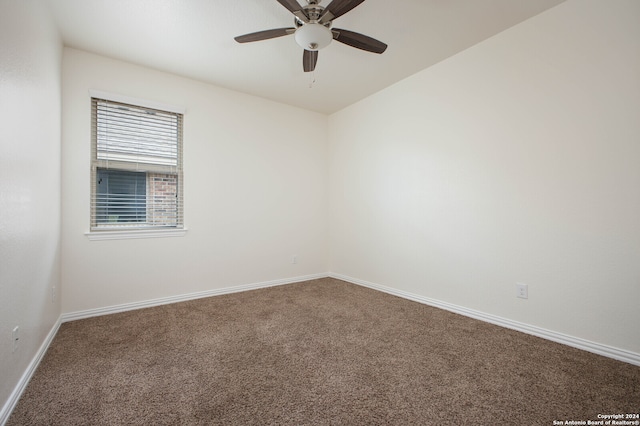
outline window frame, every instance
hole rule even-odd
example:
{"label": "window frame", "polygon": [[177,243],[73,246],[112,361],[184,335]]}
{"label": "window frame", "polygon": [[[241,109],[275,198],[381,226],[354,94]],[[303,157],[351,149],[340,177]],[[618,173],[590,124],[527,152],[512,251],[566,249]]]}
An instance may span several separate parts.
{"label": "window frame", "polygon": [[[172,105],[116,94],[91,89],[89,90],[90,110],[91,115],[90,120],[91,131],[90,142],[91,153],[90,164],[90,187],[89,230],[85,234],[89,240],[104,240],[146,238],[178,237],[186,235],[187,230],[184,224],[183,170],[182,147],[184,140],[183,130],[186,108],[180,106]],[[93,133],[95,128],[94,117],[92,112],[94,99],[102,100],[130,105],[134,107],[147,108],[164,112],[181,115],[178,138],[177,171],[177,188],[180,205],[179,209],[180,215],[177,226],[159,226],[147,225],[143,226],[101,227],[93,226],[95,210],[92,205],[97,191],[95,179],[97,175],[97,158],[95,158],[97,150],[97,140]]]}

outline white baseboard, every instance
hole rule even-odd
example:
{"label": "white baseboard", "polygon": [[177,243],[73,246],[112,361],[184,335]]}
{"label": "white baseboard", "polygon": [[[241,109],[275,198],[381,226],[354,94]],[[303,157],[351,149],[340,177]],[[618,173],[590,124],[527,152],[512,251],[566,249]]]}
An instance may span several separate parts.
{"label": "white baseboard", "polygon": [[406,299],[432,306],[469,317],[528,334],[600,355],[635,365],[640,366],[640,354],[590,341],[576,337],[530,325],[456,305],[388,287],[343,275],[329,272],[330,277],[334,278],[383,292]]}
{"label": "white baseboard", "polygon": [[5,425],[31,378],[35,372],[57,332],[61,324],[61,319],[58,318],[39,348],[32,360],[23,374],[0,412],[0,425]]}
{"label": "white baseboard", "polygon": [[270,287],[328,277],[328,273],[322,273],[269,281],[243,285],[210,290],[160,298],[111,306],[61,314],[62,323],[76,320],[122,312],[174,303],[227,294]]}

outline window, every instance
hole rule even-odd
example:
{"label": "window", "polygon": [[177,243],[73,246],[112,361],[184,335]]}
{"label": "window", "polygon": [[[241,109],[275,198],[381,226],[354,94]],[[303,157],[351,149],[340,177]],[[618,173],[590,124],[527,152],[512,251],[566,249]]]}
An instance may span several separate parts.
{"label": "window", "polygon": [[91,231],[113,231],[183,229],[182,164],[182,114],[102,99],[92,97],[91,227]]}
{"label": "window", "polygon": [[99,201],[96,205],[96,224],[141,223],[146,223],[146,197],[147,177],[145,172],[133,172],[108,169],[97,169],[97,190],[96,196]]}

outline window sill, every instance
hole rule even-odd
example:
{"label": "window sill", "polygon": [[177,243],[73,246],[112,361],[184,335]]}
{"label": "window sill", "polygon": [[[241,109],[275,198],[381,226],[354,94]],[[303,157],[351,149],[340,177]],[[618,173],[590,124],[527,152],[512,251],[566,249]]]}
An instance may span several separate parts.
{"label": "window sill", "polygon": [[141,230],[111,230],[86,232],[85,234],[89,240],[93,241],[104,240],[113,240],[136,239],[156,238],[179,237],[185,236],[187,231],[186,229],[145,229]]}

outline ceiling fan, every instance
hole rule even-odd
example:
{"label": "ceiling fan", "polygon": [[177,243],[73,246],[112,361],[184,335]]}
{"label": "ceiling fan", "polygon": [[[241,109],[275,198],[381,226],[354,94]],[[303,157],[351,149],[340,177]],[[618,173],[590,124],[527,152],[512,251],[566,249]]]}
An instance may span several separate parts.
{"label": "ceiling fan", "polygon": [[350,46],[367,51],[380,54],[386,50],[387,44],[362,34],[338,28],[332,28],[333,20],[343,15],[366,0],[333,0],[325,7],[318,5],[323,0],[306,0],[308,4],[303,7],[295,0],[276,0],[294,15],[294,27],[272,29],[247,34],[235,37],[236,42],[243,43],[264,40],[294,34],[295,40],[304,50],[303,57],[303,66],[304,72],[314,71],[318,58],[318,50],[328,46],[334,39]]}

